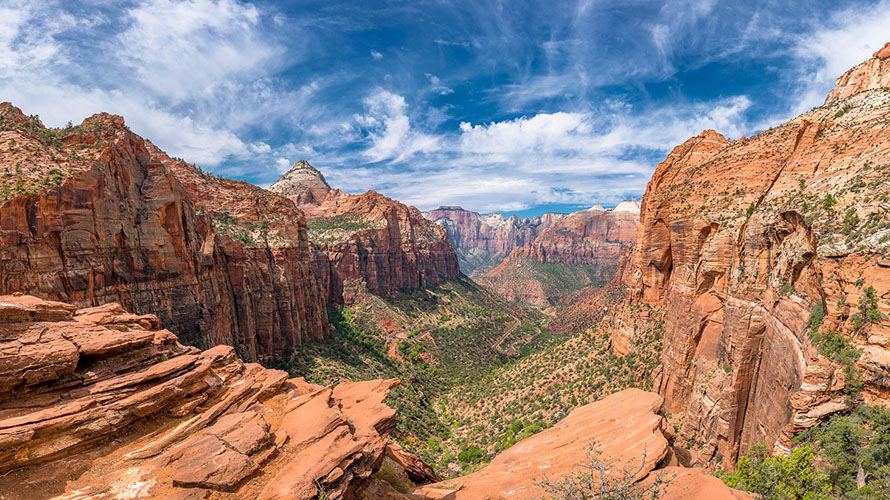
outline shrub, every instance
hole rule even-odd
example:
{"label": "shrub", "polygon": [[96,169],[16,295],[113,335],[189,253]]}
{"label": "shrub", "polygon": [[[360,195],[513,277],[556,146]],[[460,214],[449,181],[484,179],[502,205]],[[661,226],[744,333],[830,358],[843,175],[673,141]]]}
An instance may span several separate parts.
{"label": "shrub", "polygon": [[761,495],[762,500],[814,500],[827,497],[832,488],[829,476],[814,466],[815,453],[811,447],[804,445],[793,450],[790,457],[771,456],[766,445],[756,444],[738,461],[736,470],[732,472],[717,471],[717,476],[730,487],[743,490]]}
{"label": "shrub", "polygon": [[458,454],[458,461],[465,464],[477,464],[483,461],[486,457],[486,452],[480,448],[475,446],[469,446]]}

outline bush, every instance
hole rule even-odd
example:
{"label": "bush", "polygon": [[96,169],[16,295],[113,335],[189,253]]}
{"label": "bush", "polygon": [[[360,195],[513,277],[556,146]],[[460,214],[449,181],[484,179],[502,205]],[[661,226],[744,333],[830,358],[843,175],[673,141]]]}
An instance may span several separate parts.
{"label": "bush", "polygon": [[483,461],[486,457],[486,452],[480,448],[475,446],[469,446],[458,454],[458,461],[464,464],[477,464]]}
{"label": "bush", "polygon": [[763,444],[756,444],[737,462],[737,470],[726,473],[719,470],[716,475],[730,487],[743,490],[761,495],[762,500],[814,500],[827,497],[832,488],[829,476],[814,466],[815,453],[811,447],[804,445],[793,450],[791,457],[770,456],[767,446]]}

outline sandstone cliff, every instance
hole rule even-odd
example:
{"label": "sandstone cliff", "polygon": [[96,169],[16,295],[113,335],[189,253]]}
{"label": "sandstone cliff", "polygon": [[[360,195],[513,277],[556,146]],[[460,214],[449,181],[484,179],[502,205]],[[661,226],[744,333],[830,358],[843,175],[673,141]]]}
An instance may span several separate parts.
{"label": "sandstone cliff", "polygon": [[[657,168],[643,198],[630,299],[610,317],[613,344],[620,347],[636,334],[634,324],[641,302],[650,305],[664,322],[663,375],[659,390],[665,399],[665,410],[680,428],[679,439],[692,444],[688,463],[721,462],[728,467],[753,444],[763,441],[781,453],[796,433],[847,407],[857,398],[887,402],[890,386],[885,375],[890,368],[890,259],[890,203],[887,195],[890,182],[890,92],[885,87],[890,69],[887,47],[840,79],[825,105],[751,138],[732,141],[713,131],[706,131],[675,148]],[[833,347],[850,342],[852,349]]]}
{"label": "sandstone cliff", "polygon": [[309,274],[313,261],[302,216],[290,201],[246,184],[217,178],[202,173],[180,161],[175,162],[126,127],[121,117],[98,113],[75,128],[48,129],[7,103],[0,106],[0,171],[0,293],[22,291],[87,307],[115,301],[138,313],[155,313],[187,343],[208,346],[220,344],[234,345],[245,359],[260,359],[326,334],[327,324],[322,287]]}
{"label": "sandstone cliff", "polygon": [[478,281],[507,299],[542,307],[554,304],[567,294],[588,286],[602,286],[610,281],[617,268],[622,249],[632,246],[636,239],[639,222],[639,203],[627,200],[614,209],[607,210],[597,207],[572,213],[556,222],[530,243],[515,249],[502,263]]}
{"label": "sandstone cliff", "polygon": [[0,297],[0,496],[9,499],[195,499],[212,498],[311,499],[323,492],[329,499],[348,497],[383,466],[403,482],[436,479],[427,465],[403,449],[386,445],[385,437],[395,426],[395,412],[382,401],[399,380],[377,380],[324,387],[289,378],[285,372],[239,361],[232,347],[218,346],[205,351],[181,345],[170,331],[160,329],[157,316],[128,314],[117,303],[79,310],[67,304],[18,295]]}
{"label": "sandstone cliff", "polygon": [[516,215],[506,218],[500,214],[489,214],[485,215],[465,210],[460,207],[444,206],[435,210],[423,212],[424,217],[444,227],[448,233],[451,243],[458,255],[462,272],[473,277],[481,276],[496,266],[516,248],[531,242],[545,230],[566,214],[548,213],[533,218],[519,219]]}
{"label": "sandstone cliff", "polygon": [[270,187],[271,191],[291,199],[304,211],[308,220],[309,238],[317,248],[315,273],[324,282],[329,300],[335,303],[352,303],[365,291],[384,296],[391,296],[403,289],[422,287],[449,278],[456,277],[460,272],[457,257],[443,228],[426,220],[416,208],[407,206],[373,191],[357,195],[329,188],[320,173],[305,162],[298,162],[291,170]]}

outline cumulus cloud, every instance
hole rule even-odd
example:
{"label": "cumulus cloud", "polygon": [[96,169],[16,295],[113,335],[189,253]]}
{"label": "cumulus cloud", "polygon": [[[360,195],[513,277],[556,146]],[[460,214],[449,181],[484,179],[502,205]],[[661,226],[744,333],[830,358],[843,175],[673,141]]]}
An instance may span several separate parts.
{"label": "cumulus cloud", "polygon": [[379,60],[383,59],[383,54],[376,50],[371,49],[370,54],[373,60]]}
{"label": "cumulus cloud", "polygon": [[398,162],[402,161],[417,153],[430,153],[438,149],[439,141],[436,137],[422,133],[412,129],[410,119],[407,113],[407,104],[404,97],[386,90],[379,89],[363,100],[367,110],[367,114],[355,116],[357,123],[366,130],[371,144],[369,148],[364,151],[364,155],[372,162],[377,162],[387,160]]}

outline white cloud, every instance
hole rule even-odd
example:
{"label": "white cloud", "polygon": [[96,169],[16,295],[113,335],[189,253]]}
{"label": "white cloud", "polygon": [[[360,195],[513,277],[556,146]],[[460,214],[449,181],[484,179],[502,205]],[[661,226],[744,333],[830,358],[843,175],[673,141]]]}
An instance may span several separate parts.
{"label": "white cloud", "polygon": [[250,4],[242,4],[229,0],[151,0],[129,10],[127,15],[132,24],[116,40],[116,55],[120,62],[134,71],[140,83],[158,95],[178,101],[200,94],[209,94],[234,76],[246,75],[271,62],[272,57],[280,52],[277,47],[262,38],[258,29],[260,14],[256,7]]}
{"label": "white cloud", "polygon": [[429,153],[435,151],[440,147],[438,138],[412,130],[410,119],[407,114],[407,104],[403,96],[379,89],[363,101],[367,109],[367,114],[355,116],[356,120],[367,132],[372,145],[364,152],[365,156],[373,162],[388,160],[400,162],[419,152]]}
{"label": "white cloud", "polygon": [[799,79],[802,89],[791,112],[795,115],[822,104],[827,94],[833,87],[836,79],[851,68],[868,59],[890,39],[890,1],[885,0],[868,8],[855,7],[835,14],[828,19],[813,23],[810,33],[796,38],[793,53],[803,64]]}
{"label": "white cloud", "polygon": [[429,79],[431,88],[432,91],[440,95],[447,95],[452,94],[454,90],[446,86],[442,83],[440,78],[430,73],[426,73],[425,76]]}
{"label": "white cloud", "polygon": [[371,57],[375,60],[379,60],[383,59],[383,54],[376,50],[371,49],[370,53]]}

